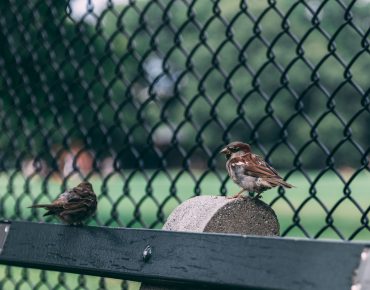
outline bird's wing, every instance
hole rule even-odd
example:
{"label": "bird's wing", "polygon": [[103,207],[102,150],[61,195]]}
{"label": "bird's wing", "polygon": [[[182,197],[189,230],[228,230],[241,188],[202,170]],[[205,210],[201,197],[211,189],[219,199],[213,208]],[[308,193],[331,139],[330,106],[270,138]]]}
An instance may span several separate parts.
{"label": "bird's wing", "polygon": [[80,202],[68,202],[63,205],[63,209],[69,209],[67,210],[77,209],[85,207],[85,204],[83,202],[79,201]]}
{"label": "bird's wing", "polygon": [[69,199],[67,203],[64,206],[65,209],[75,209],[84,207],[88,207],[93,206],[94,202],[96,205],[96,200],[95,196],[91,195],[93,196],[86,196],[82,197],[78,196],[75,196]]}
{"label": "bird's wing", "polygon": [[87,202],[91,202],[96,201],[96,197],[92,192],[91,194],[87,194],[82,196],[83,195],[75,195],[71,196],[68,200],[69,203],[75,203],[82,202],[80,203]]}
{"label": "bird's wing", "polygon": [[248,153],[247,154],[233,158],[231,166],[242,166],[244,170],[244,174],[249,176],[267,178],[277,178],[282,179],[282,178],[275,169],[259,156],[254,154]]}
{"label": "bird's wing", "polygon": [[71,209],[67,209],[62,212],[61,211],[61,215],[67,215],[81,213],[79,214],[85,215],[86,213],[86,208],[84,208],[80,207],[80,208]]}

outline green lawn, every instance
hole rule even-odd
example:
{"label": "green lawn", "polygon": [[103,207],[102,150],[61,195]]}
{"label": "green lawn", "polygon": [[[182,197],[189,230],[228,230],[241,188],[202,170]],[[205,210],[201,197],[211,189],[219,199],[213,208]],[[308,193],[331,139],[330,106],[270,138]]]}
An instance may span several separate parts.
{"label": "green lawn", "polygon": [[[169,197],[171,180],[175,182],[171,192],[180,200],[185,200],[193,196],[195,191],[202,195],[220,195],[221,181],[212,173],[207,174],[197,187],[197,182],[187,173],[179,174],[174,170],[168,176],[162,172],[157,174],[152,171],[147,171],[147,178],[140,173],[129,172],[122,176],[113,176],[102,187],[102,181],[96,177],[91,180],[100,199],[98,211],[96,218],[101,223],[117,226],[118,224],[110,219],[113,203],[120,223],[134,227],[142,227],[141,222],[148,226],[162,227],[162,222],[153,223],[158,220],[158,204],[161,208],[165,218],[178,204],[178,200],[174,197]],[[336,227],[345,238],[349,238],[361,225],[361,214],[350,199],[345,197],[343,192],[344,186],[340,179],[331,172],[323,175],[311,190],[315,195],[309,196],[310,184],[302,174],[295,174],[288,179],[296,188],[289,190],[272,205],[279,219],[281,226],[281,232],[290,237],[303,237],[304,235],[299,226],[303,227],[311,237],[317,236],[322,228],[326,226],[326,213],[316,199],[317,197],[332,213],[332,225]],[[49,197],[42,193],[42,180],[37,177],[31,179],[27,186],[23,177],[17,175],[13,176],[13,182],[9,184],[9,176],[3,173],[0,177],[0,196],[5,218],[31,219],[31,211],[26,208],[36,196],[41,197],[39,202],[46,202],[55,197],[60,191],[60,183],[56,181],[49,182],[47,186],[49,193]],[[49,289],[42,283],[45,272],[37,270],[23,270],[19,268],[12,268],[10,273],[6,267],[0,267],[0,280],[7,281],[5,285],[0,285],[2,289],[12,289],[22,276],[32,284],[20,283],[18,289],[31,289],[39,283],[39,289]],[[370,207],[370,172],[362,172],[350,183],[350,197],[357,201],[360,207],[365,211]],[[100,279],[95,277],[86,277],[81,280],[78,275],[64,274],[65,281],[72,289],[80,284],[85,284],[87,289],[97,289]],[[49,286],[60,284],[60,273],[47,272]],[[320,238],[338,239],[340,237],[329,227],[317,237]],[[270,203],[278,196],[277,189],[263,193],[263,201]],[[112,279],[105,279],[106,289],[120,289],[121,281]],[[370,232],[366,229],[358,234],[355,239],[370,240]],[[233,194],[238,191],[238,187],[229,181],[226,187],[228,194]],[[293,208],[297,209],[305,202],[297,215],[298,220],[294,223],[294,212],[287,202],[284,197],[290,201]],[[132,283],[129,290],[138,288],[138,283]],[[317,177],[315,172],[311,172],[310,177],[312,181]],[[68,185],[72,186],[79,181],[71,179]],[[151,196],[146,196],[146,188],[151,189]],[[139,205],[140,213],[135,213],[135,205]],[[197,173],[195,179],[199,179],[202,173]],[[339,205],[333,209],[340,199]],[[38,219],[42,220],[41,214]]]}

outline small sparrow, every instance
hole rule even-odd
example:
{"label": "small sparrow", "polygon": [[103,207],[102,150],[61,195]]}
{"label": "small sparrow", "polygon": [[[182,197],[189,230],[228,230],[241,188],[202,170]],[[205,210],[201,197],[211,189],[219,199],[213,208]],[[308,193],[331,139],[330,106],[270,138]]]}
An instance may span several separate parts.
{"label": "small sparrow", "polygon": [[82,182],[76,187],[72,188],[72,189],[61,194],[53,203],[49,204],[39,204],[28,207],[31,208],[43,208],[48,211],[42,216],[55,215],[63,222],[70,225],[82,225],[82,221],[88,218],[94,214],[97,208],[97,198],[93,190],[91,183],[87,182]]}
{"label": "small sparrow", "polygon": [[230,198],[238,198],[245,191],[258,194],[255,198],[259,198],[262,192],[277,186],[282,186],[286,188],[290,188],[295,187],[288,183],[279,175],[275,169],[266,162],[259,156],[251,153],[251,145],[236,141],[229,144],[219,152],[225,155],[227,159],[226,166],[229,175],[234,182],[242,188],[242,190]]}

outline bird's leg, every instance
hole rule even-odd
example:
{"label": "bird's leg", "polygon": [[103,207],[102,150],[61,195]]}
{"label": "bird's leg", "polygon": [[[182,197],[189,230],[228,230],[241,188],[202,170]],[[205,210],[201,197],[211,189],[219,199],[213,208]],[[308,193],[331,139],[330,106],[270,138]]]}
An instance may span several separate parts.
{"label": "bird's leg", "polygon": [[239,198],[241,194],[246,190],[244,189],[241,190],[241,191],[234,195],[230,197],[226,197],[229,199]]}
{"label": "bird's leg", "polygon": [[258,194],[252,198],[254,199],[259,199],[263,196],[261,196],[262,192],[258,192],[260,193],[256,193]]}

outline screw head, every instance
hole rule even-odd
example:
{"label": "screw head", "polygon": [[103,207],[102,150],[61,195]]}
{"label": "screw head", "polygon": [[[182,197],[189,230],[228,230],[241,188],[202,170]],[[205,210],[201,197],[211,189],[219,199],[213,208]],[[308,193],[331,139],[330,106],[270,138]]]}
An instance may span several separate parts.
{"label": "screw head", "polygon": [[147,245],[142,254],[142,258],[144,262],[150,261],[148,260],[151,258],[152,254],[152,247],[149,245]]}

